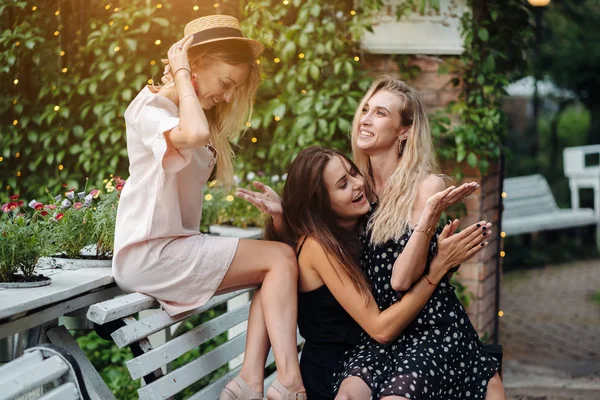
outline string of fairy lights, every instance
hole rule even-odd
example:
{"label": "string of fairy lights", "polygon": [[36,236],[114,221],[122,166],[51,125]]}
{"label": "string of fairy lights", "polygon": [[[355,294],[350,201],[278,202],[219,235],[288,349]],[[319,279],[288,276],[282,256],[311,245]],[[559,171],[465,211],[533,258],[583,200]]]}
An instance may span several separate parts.
{"label": "string of fairy lights", "polygon": [[[57,19],[57,24],[58,28],[53,32],[53,36],[58,39],[59,48],[62,48],[62,38],[60,30],[62,28],[60,3],[54,13]],[[106,11],[112,10],[115,14],[120,11],[120,7],[114,7],[110,3],[103,6]],[[300,51],[297,55],[298,59],[302,60],[306,60],[306,54]],[[220,10],[220,3],[216,2],[212,4],[218,14]],[[62,68],[59,70],[64,74],[68,73],[69,69],[61,63]],[[37,12],[41,9],[38,6],[34,5],[31,8],[31,12]],[[272,60],[276,65],[282,62],[281,58],[276,57]],[[279,122],[283,118],[276,114],[273,118],[275,122]],[[200,11],[200,5],[195,5],[191,7],[193,11]],[[56,112],[60,112],[60,105],[56,104],[52,109]],[[157,39],[153,42],[157,46],[162,44],[162,39]],[[119,52],[122,48],[118,45],[113,48],[114,52]],[[62,59],[66,54],[64,50],[60,50],[59,55]],[[257,143],[258,139],[255,135],[251,139],[251,143]],[[19,80],[17,76],[12,83],[16,86],[19,84]],[[19,123],[19,119],[14,119],[12,124],[16,127]],[[162,2],[155,5],[158,10],[163,8]],[[356,62],[360,62],[360,57],[357,55],[352,58]],[[283,0],[282,3],[286,6],[290,4],[290,0]],[[356,16],[357,12],[351,9],[350,16]],[[58,170],[61,171],[65,168],[63,165],[59,163]],[[124,32],[130,29],[129,24],[123,27]],[[150,66],[156,65],[156,60],[150,60]],[[17,151],[13,157],[18,158],[22,155]],[[247,122],[245,125],[248,129],[252,126],[251,122]],[[17,171],[15,176],[21,177],[23,172]],[[503,259],[506,254],[503,250],[499,254]],[[301,94],[307,94],[307,89],[301,89]],[[13,105],[18,105],[18,99],[13,99]],[[21,41],[17,41],[14,46],[18,47],[21,45]],[[500,236],[506,238],[506,233],[501,231]],[[502,192],[502,198],[506,198],[508,193]],[[108,25],[113,26],[115,21],[109,21]],[[149,79],[147,84],[154,84],[153,80]],[[8,184],[5,189],[8,191],[12,188]],[[498,316],[503,317],[503,312],[499,311]],[[4,161],[4,157],[0,156],[0,163]],[[56,90],[56,86],[52,85],[52,91]],[[256,60],[256,64],[260,64],[260,60]]]}
{"label": "string of fairy lights", "polygon": [[[61,19],[60,1],[59,5],[53,14],[57,17],[57,24],[58,28],[52,33],[59,40],[59,48],[62,48],[62,36],[60,30],[62,26]],[[115,13],[120,11],[120,7],[114,7],[110,3],[103,6],[106,11],[112,10]],[[218,1],[212,4],[218,14],[221,6]],[[68,73],[69,69],[66,65],[61,65],[61,72],[64,74]],[[300,60],[306,60],[305,53],[301,52],[297,55]],[[278,115],[274,115],[272,119],[276,122],[281,121],[282,116]],[[34,4],[31,8],[31,12],[36,12],[41,9]],[[162,39],[156,39],[153,43],[157,46],[162,44]],[[279,64],[282,60],[277,56],[273,60],[274,64]],[[201,6],[195,5],[191,7],[193,11],[199,11]],[[53,108],[55,112],[60,112],[60,105],[56,104]],[[117,45],[112,49],[115,53],[120,51],[121,47]],[[60,57],[64,57],[67,53],[63,50],[59,50]],[[255,135],[251,139],[251,143],[257,143],[258,139]],[[163,4],[159,3],[154,6],[158,9],[163,9]],[[16,77],[12,83],[17,86],[20,80]],[[355,62],[360,62],[360,57],[355,55],[353,58]],[[283,0],[282,3],[286,6],[290,4],[290,0]],[[15,119],[12,124],[15,126],[19,124],[19,119]],[[123,27],[124,32],[130,29],[129,24]],[[307,94],[307,89],[301,89],[301,95]],[[355,16],[357,11],[351,10],[349,15]],[[146,82],[151,85],[155,82],[151,78]],[[152,60],[149,65],[153,66],[156,65],[156,60]],[[252,126],[251,122],[246,122],[246,129]],[[58,169],[62,171],[65,167],[59,163]],[[108,26],[114,26],[114,21],[109,21]],[[20,46],[21,42],[16,42],[14,46]],[[52,91],[56,91],[56,86],[52,85]],[[21,177],[21,172],[17,170],[17,176]],[[12,103],[16,105],[18,100],[16,98]],[[260,60],[256,60],[257,64],[260,64]],[[0,157],[0,163],[4,159]]]}

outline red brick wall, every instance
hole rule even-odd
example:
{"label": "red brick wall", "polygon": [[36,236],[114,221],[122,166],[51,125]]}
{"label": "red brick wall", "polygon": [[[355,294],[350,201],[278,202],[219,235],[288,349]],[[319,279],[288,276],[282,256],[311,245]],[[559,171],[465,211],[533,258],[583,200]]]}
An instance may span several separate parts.
{"label": "red brick wall", "polygon": [[[478,170],[461,165],[464,176],[463,181],[475,181],[482,185],[480,189],[466,200],[467,214],[461,218],[461,229],[482,219],[494,224],[489,246],[472,259],[462,265],[456,278],[473,294],[467,311],[474,326],[481,336],[487,333],[488,337],[493,338],[496,312],[496,265],[498,257],[497,246],[501,233],[497,230],[500,215],[499,206],[501,176],[498,165],[492,166],[485,176],[481,176]],[[417,89],[429,111],[434,111],[445,106],[450,102],[458,99],[460,88],[452,87],[451,80],[455,75],[448,71],[453,71],[451,63],[453,58],[444,59],[439,57],[421,56],[412,56],[407,64],[408,68],[419,67],[420,72],[407,82]],[[369,55],[365,58],[373,76],[385,74],[399,78],[406,75],[392,57],[384,55]],[[454,165],[448,165],[444,172],[450,174]]]}

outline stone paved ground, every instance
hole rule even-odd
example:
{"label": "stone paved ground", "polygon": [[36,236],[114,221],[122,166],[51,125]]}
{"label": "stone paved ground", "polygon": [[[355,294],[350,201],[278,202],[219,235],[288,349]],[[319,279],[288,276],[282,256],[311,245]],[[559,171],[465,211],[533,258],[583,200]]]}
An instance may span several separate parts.
{"label": "stone paved ground", "polygon": [[501,308],[505,315],[500,320],[500,340],[504,347],[504,382],[510,400],[600,400],[600,304],[591,301],[591,296],[600,290],[600,259],[587,261],[505,274],[502,281]]}

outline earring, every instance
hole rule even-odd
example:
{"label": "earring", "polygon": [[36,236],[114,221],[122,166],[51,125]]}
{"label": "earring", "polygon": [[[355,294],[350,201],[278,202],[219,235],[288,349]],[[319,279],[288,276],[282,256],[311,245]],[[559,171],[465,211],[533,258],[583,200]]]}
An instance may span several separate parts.
{"label": "earring", "polygon": [[402,156],[404,148],[405,148],[406,140],[399,140],[398,153],[399,157]]}

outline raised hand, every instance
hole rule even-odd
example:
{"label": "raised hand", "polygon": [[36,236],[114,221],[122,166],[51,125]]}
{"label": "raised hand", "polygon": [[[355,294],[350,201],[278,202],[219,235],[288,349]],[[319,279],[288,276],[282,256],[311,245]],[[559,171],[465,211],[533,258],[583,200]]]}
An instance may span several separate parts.
{"label": "raised hand", "polygon": [[270,187],[258,181],[254,181],[253,186],[260,191],[258,192],[241,188],[237,188],[235,194],[236,196],[245,200],[252,204],[262,212],[274,216],[279,216],[283,214],[280,196]]}
{"label": "raised hand", "polygon": [[445,227],[438,237],[438,252],[431,265],[432,271],[435,267],[438,273],[443,275],[453,268],[470,259],[489,244],[486,240],[492,232],[491,229],[492,224],[485,221],[481,221],[468,227],[459,233],[454,233],[458,227],[459,221],[456,219]]}
{"label": "raised hand", "polygon": [[193,35],[188,35],[190,36],[185,37],[172,45],[168,52],[168,57],[170,70],[174,78],[180,70],[185,70],[191,73],[189,61],[188,56],[188,49],[191,44],[193,40]]}
{"label": "raised hand", "polygon": [[169,64],[169,60],[167,59],[161,59],[161,62],[165,64],[165,66],[163,72],[163,76],[161,77],[161,81],[163,84],[167,84],[173,81],[174,77],[173,77],[171,68]]}
{"label": "raised hand", "polygon": [[479,184],[473,182],[466,183],[458,187],[452,186],[431,196],[426,202],[424,219],[426,215],[431,218],[432,215],[434,221],[439,220],[443,211],[450,206],[459,203],[474,192],[479,188]]}

